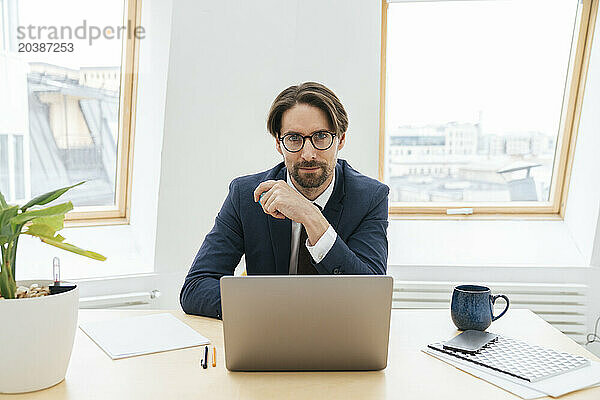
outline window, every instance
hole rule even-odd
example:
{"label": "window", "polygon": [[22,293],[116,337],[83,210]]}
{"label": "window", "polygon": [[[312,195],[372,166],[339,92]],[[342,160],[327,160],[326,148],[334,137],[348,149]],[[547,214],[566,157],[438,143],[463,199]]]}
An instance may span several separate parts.
{"label": "window", "polygon": [[598,0],[445,0],[433,1],[404,0],[384,0],[382,14],[382,62],[379,178],[390,186],[391,214],[445,214],[452,208],[465,208],[474,214],[526,214],[562,216],[564,208],[592,37],[598,5]]}
{"label": "window", "polygon": [[23,135],[5,134],[0,134],[0,191],[8,198],[24,198],[26,193],[25,190],[25,181],[23,145]]}
{"label": "window", "polygon": [[76,208],[66,217],[79,224],[128,223],[129,217],[133,130],[137,73],[137,53],[140,39],[144,37],[143,27],[139,25],[140,0],[79,1],[75,0],[0,0],[0,189],[10,203],[18,203],[45,192],[82,181],[87,183],[66,193],[59,201],[71,200]]}

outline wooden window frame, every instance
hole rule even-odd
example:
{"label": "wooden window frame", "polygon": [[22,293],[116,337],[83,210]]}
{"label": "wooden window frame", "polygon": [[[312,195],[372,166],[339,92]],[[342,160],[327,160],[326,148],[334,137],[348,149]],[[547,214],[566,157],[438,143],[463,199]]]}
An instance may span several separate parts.
{"label": "wooden window frame", "polygon": [[[588,69],[599,0],[582,0],[581,17],[574,57],[570,60],[569,81],[569,96],[564,98],[551,184],[550,200],[545,202],[536,202],[535,206],[528,202],[484,202],[392,202],[388,211],[391,217],[413,218],[494,219],[507,218],[540,219],[563,219],[565,211],[571,173]],[[379,180],[383,182],[385,166],[385,117],[386,75],[387,23],[388,0],[382,0],[381,33],[380,109],[379,154]],[[447,210],[454,208],[472,208],[472,215],[447,215]]]}
{"label": "wooden window frame", "polygon": [[[129,224],[130,218],[131,195],[133,164],[134,133],[135,128],[139,54],[139,39],[134,34],[124,36],[125,46],[121,60],[121,80],[119,106],[119,131],[117,149],[116,168],[115,205],[109,206],[91,206],[77,207],[66,215],[65,226],[74,226],[120,225]],[[141,25],[141,0],[125,0],[124,27],[130,21],[131,30]]]}

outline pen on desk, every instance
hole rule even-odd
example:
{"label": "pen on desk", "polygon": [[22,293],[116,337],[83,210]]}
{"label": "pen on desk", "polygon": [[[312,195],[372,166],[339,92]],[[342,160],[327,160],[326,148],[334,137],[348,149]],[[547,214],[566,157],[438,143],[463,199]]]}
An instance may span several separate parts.
{"label": "pen on desk", "polygon": [[213,357],[212,366],[215,367],[216,367],[216,347],[213,347]]}
{"label": "pen on desk", "polygon": [[208,363],[208,346],[205,346],[204,357],[204,363],[202,365],[203,369],[207,369]]}

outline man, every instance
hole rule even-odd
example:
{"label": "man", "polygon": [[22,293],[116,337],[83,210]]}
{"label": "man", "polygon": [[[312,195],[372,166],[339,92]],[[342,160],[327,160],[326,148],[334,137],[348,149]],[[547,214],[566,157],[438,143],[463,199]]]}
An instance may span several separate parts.
{"label": "man", "polygon": [[221,318],[221,308],[219,279],[225,275],[232,275],[242,256],[245,255],[247,275],[315,274],[385,274],[387,260],[388,186],[354,171],[345,160],[338,160],[337,155],[345,143],[348,118],[343,106],[335,94],[323,85],[311,81],[286,89],[277,96],[269,112],[267,128],[275,140],[275,148],[283,157],[283,162],[268,171],[235,179],[230,183],[228,196],[216,218],[214,227],[206,237],[185,280],[180,296],[181,306],[186,313]]}

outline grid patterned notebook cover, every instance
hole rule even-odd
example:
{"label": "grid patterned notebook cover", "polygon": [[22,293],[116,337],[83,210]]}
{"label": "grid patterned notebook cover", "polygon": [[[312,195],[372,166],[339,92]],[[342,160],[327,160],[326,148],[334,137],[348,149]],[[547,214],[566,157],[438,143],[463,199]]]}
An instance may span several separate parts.
{"label": "grid patterned notebook cover", "polygon": [[507,337],[498,336],[497,340],[491,342],[475,353],[468,353],[442,347],[444,342],[433,343],[427,346],[431,349],[464,360],[531,382],[536,382],[567,372],[590,365],[590,361],[583,357],[565,353],[560,353],[551,349],[533,345]]}

